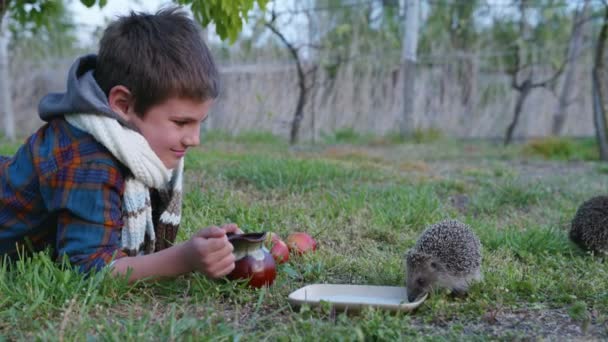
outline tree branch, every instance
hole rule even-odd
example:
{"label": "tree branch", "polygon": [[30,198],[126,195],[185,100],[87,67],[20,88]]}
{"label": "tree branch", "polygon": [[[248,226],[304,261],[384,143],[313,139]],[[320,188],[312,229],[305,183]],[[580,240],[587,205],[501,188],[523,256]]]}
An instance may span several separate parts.
{"label": "tree branch", "polygon": [[563,72],[567,63],[566,60],[553,75],[547,79],[543,81],[539,82],[533,82],[531,85],[532,88],[541,87],[546,87],[550,84],[554,83],[557,79]]}
{"label": "tree branch", "polygon": [[264,25],[272,31],[281,41],[287,48],[298,64],[299,64],[298,48],[291,44],[287,39],[273,24],[274,18],[273,21],[269,22],[265,22]]}
{"label": "tree branch", "polygon": [[521,91],[523,86],[523,84],[518,83],[517,77],[521,69],[520,50],[520,45],[516,43],[515,46],[515,55],[514,53],[515,59],[514,68],[511,70],[507,70],[507,73],[511,75],[511,86],[515,89],[519,91]]}
{"label": "tree branch", "polygon": [[0,0],[0,24],[1,24],[4,17],[4,15],[7,11],[9,6],[9,1],[11,0]]}

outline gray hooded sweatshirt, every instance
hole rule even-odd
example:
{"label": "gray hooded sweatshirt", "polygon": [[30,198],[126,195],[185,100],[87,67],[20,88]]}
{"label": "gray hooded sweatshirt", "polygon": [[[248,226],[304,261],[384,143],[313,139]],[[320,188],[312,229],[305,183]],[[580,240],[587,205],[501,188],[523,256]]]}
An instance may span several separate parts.
{"label": "gray hooded sweatshirt", "polygon": [[40,100],[38,108],[40,118],[45,121],[49,121],[56,117],[68,114],[97,114],[116,119],[122,124],[131,127],[123,119],[110,108],[107,97],[97,83],[94,77],[94,71],[96,66],[97,58],[96,54],[90,54],[78,58],[72,65],[69,71],[67,81],[67,91],[64,93],[50,93],[46,95]]}

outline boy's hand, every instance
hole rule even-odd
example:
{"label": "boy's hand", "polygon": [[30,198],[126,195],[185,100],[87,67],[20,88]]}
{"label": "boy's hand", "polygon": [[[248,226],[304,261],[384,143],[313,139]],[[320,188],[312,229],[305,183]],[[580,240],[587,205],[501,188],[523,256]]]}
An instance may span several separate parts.
{"label": "boy's hand", "polygon": [[214,226],[209,227],[201,230],[197,233],[188,241],[188,245],[186,257],[188,262],[193,270],[200,272],[211,278],[218,278],[228,274],[235,268],[235,258],[232,253],[233,247],[227,238],[226,233],[240,231],[235,224],[227,224],[221,228]]}
{"label": "boy's hand", "polygon": [[243,232],[237,225],[233,223],[228,223],[230,224],[224,224],[221,228],[227,233],[243,234]]}

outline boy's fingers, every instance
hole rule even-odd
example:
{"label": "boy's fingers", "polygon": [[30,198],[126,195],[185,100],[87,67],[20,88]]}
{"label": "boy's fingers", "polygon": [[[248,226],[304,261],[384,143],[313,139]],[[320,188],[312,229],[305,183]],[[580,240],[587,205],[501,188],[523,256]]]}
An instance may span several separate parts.
{"label": "boy's fingers", "polygon": [[232,255],[233,249],[233,245],[229,243],[224,245],[220,245],[218,244],[217,246],[209,256],[212,260],[219,260],[217,261],[223,260],[227,258],[231,258],[232,262],[234,262],[234,255]]}
{"label": "boy's fingers", "polygon": [[230,269],[230,271],[234,268],[235,264],[234,256],[230,255],[218,261],[217,265],[214,269],[221,271],[221,270]]}
{"label": "boy's fingers", "polygon": [[235,262],[234,257],[229,251],[227,255],[223,256],[225,257],[220,257],[217,252],[213,254],[216,261],[213,262],[208,269],[207,273],[214,277],[220,277],[225,275],[229,273],[233,270],[235,266]]}
{"label": "boy's fingers", "polygon": [[223,259],[217,263],[213,269],[212,273],[216,275],[218,277],[224,276],[230,273],[235,267],[235,265],[234,258],[230,257],[226,257],[228,258]]}
{"label": "boy's fingers", "polygon": [[225,236],[226,231],[216,226],[213,226],[206,228],[199,231],[196,235],[196,236],[208,239],[213,238],[219,238],[223,236]]}
{"label": "boy's fingers", "polygon": [[219,272],[218,277],[226,276],[227,275],[233,271],[235,267],[234,263],[229,264],[227,267],[223,269]]}
{"label": "boy's fingers", "polygon": [[214,257],[220,253],[226,253],[224,252],[220,252],[224,249],[228,249],[232,250],[233,246],[228,241],[227,237],[225,235],[215,238],[206,238],[203,243],[199,245],[199,252],[210,256],[210,257]]}
{"label": "boy's fingers", "polygon": [[237,225],[233,223],[229,223],[222,226],[222,229],[227,233],[233,233],[242,234],[243,232],[239,229]]}

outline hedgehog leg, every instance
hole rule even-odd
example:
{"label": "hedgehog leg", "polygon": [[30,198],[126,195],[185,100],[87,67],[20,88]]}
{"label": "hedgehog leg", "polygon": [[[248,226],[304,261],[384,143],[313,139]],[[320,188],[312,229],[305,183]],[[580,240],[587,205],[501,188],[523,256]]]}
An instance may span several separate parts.
{"label": "hedgehog leg", "polygon": [[455,298],[466,298],[468,295],[468,289],[458,288],[453,288],[450,293],[450,297]]}
{"label": "hedgehog leg", "polygon": [[455,282],[451,288],[451,295],[452,297],[456,297],[463,298],[467,296],[469,288],[470,282],[470,281],[465,278],[462,278]]}

